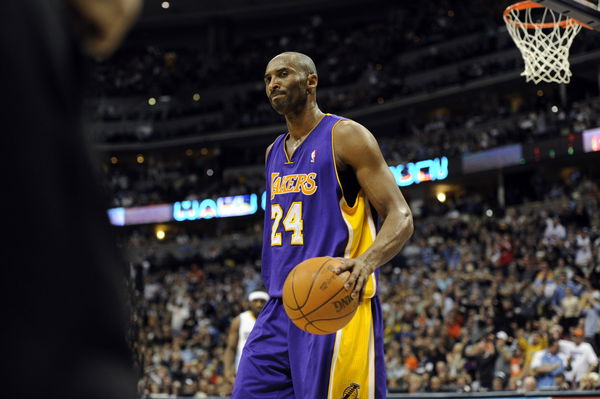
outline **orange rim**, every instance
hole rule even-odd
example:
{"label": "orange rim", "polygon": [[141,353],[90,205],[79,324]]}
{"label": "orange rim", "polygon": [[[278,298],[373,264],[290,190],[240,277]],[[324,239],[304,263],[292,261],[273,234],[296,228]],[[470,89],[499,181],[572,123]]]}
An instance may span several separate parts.
{"label": "orange rim", "polygon": [[534,23],[529,23],[515,22],[511,17],[510,13],[514,10],[520,11],[528,9],[539,8],[545,8],[542,5],[532,1],[527,0],[510,5],[504,10],[503,15],[505,22],[518,27],[524,27],[527,29],[540,29],[553,28],[558,25],[562,28],[570,27],[577,24],[586,28],[592,30],[590,26],[572,18],[568,18],[558,22]]}

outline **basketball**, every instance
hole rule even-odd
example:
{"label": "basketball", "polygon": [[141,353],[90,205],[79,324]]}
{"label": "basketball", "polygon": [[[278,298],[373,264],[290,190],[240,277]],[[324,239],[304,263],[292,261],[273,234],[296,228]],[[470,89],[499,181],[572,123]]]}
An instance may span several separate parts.
{"label": "basketball", "polygon": [[297,327],[310,333],[320,335],[334,333],[346,325],[352,318],[358,306],[359,299],[350,297],[351,291],[344,288],[344,283],[350,277],[350,272],[346,271],[338,275],[334,272],[336,266],[341,265],[340,261],[330,257],[314,257],[306,260],[297,265],[290,273],[286,279],[283,289],[283,305],[288,316]]}

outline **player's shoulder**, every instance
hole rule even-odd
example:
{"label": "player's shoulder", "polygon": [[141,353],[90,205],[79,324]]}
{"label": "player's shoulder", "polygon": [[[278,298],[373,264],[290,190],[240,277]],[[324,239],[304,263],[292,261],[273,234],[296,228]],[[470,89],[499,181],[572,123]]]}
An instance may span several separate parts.
{"label": "player's shoulder", "polygon": [[333,139],[333,144],[336,152],[344,159],[346,154],[351,157],[358,156],[360,152],[369,151],[374,151],[379,148],[377,141],[373,134],[363,125],[351,119],[341,119],[334,125],[332,133]]}
{"label": "player's shoulder", "polygon": [[363,125],[356,121],[351,119],[340,117],[333,127],[334,136],[337,138],[349,138],[351,137],[358,140],[365,139],[373,137],[372,133]]}
{"label": "player's shoulder", "polygon": [[336,116],[337,120],[333,126],[333,128],[336,132],[342,132],[351,131],[357,129],[365,129],[364,126],[352,119],[347,118],[342,116]]}
{"label": "player's shoulder", "polygon": [[270,144],[267,148],[265,152],[265,162],[267,162],[272,149],[275,144],[276,144],[277,140],[276,140]]}
{"label": "player's shoulder", "polygon": [[284,134],[280,134],[266,149],[265,154],[266,159],[268,159],[268,156],[272,149],[277,143],[282,141],[285,137],[288,134],[286,133],[282,133]]}

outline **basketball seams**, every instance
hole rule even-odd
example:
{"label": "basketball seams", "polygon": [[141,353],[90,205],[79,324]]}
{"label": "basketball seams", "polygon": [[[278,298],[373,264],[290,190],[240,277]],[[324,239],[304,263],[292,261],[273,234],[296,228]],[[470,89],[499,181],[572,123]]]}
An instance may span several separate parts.
{"label": "basketball seams", "polygon": [[353,315],[356,311],[358,309],[355,309],[343,315],[337,317],[331,318],[325,318],[313,320],[310,322],[313,323],[321,321],[329,321],[342,319],[349,316],[349,315]]}
{"label": "basketball seams", "polygon": [[296,303],[296,306],[300,306],[295,310],[299,311],[302,316],[300,317],[304,318],[304,314],[302,311],[302,306],[299,305],[298,302],[295,291],[294,283],[295,279],[295,274],[296,270],[294,269],[292,273],[292,278],[291,283],[292,294]]}
{"label": "basketball seams", "polygon": [[300,307],[304,307],[308,301],[311,292],[314,285],[315,281],[318,277],[319,276],[322,269],[326,264],[332,260],[334,259],[330,257],[326,257],[324,262],[323,262],[316,271],[317,272],[313,272],[312,280],[309,287],[308,292],[307,291],[305,302]]}
{"label": "basketball seams", "polygon": [[[307,332],[320,335],[334,333],[351,319],[356,312],[358,305],[358,299],[353,299],[348,295],[341,277],[331,271],[331,267],[324,270],[328,265],[339,263],[332,257],[328,256],[320,258],[315,258],[305,261],[314,263],[298,268],[294,268],[286,280],[282,300],[284,307],[289,318],[299,328]],[[347,306],[349,311],[342,315],[333,316],[335,312],[324,305],[333,305],[335,301],[336,309],[340,307],[337,302],[341,304],[340,312]],[[334,293],[330,293],[326,299],[322,299],[323,295],[338,287]],[[316,283],[323,291],[312,290]],[[304,308],[308,308],[308,305],[316,306],[307,312]],[[320,317],[316,320],[311,320],[310,315]],[[300,284],[297,288],[295,283]]]}
{"label": "basketball seams", "polygon": [[[299,305],[295,290],[295,283],[294,285],[295,280],[296,268],[292,272],[291,281],[291,285],[292,293],[295,302],[298,307],[297,309],[290,309],[299,311],[302,316],[299,318],[303,318],[308,321],[306,318],[306,316],[302,310],[308,300],[313,285],[321,270],[327,263],[332,258],[326,258],[325,262],[320,266],[316,273],[313,273],[313,278],[309,289],[306,295],[306,299],[303,305]],[[298,320],[296,319],[290,319],[293,320]]]}
{"label": "basketball seams", "polygon": [[295,283],[294,285],[295,278],[295,274],[296,270],[295,267],[292,271],[291,280],[290,282],[293,296],[296,303],[297,308],[294,308],[285,303],[289,310],[296,311],[300,311],[302,307],[304,307],[308,301],[313,286],[315,281],[318,277],[322,269],[329,261],[334,259],[330,257],[326,257],[325,261],[323,262],[315,272],[313,272],[312,280],[308,289],[304,303],[300,305],[295,294]]}
{"label": "basketball seams", "polygon": [[295,290],[294,283],[296,270],[294,269],[292,272],[291,281],[291,285],[292,295],[296,304],[296,306],[299,308],[293,309],[288,306],[291,310],[299,310],[300,308],[296,295]]}
{"label": "basketball seams", "polygon": [[324,332],[329,334],[330,333],[334,333],[338,330],[332,331],[324,330],[316,326],[315,323],[323,321],[328,321],[337,320],[345,318],[349,316],[353,316],[357,309],[355,308],[354,310],[342,316],[333,318],[328,318],[309,321],[304,327],[305,330],[307,330],[307,327],[310,326],[316,329]]}
{"label": "basketball seams", "polygon": [[[310,315],[324,306],[330,303],[331,299],[332,299],[338,295],[342,290],[345,290],[344,286],[343,286],[330,297],[321,303],[320,305],[313,309],[309,312],[304,315],[304,312],[303,314],[304,316],[308,316]],[[300,318],[295,318],[297,319],[291,319],[293,320],[297,320]]]}

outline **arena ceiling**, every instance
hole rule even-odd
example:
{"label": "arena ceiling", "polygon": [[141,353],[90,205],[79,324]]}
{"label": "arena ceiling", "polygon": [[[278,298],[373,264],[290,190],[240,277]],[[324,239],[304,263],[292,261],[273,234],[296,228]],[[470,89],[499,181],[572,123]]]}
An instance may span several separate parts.
{"label": "arena ceiling", "polygon": [[171,26],[193,25],[208,20],[224,18],[231,20],[244,20],[302,12],[318,11],[319,10],[353,6],[361,4],[367,4],[371,5],[386,2],[379,0],[329,0],[325,1],[321,0],[236,0],[214,1],[190,0],[146,0],[144,4],[144,8],[137,27],[145,29],[152,28],[167,28]]}

